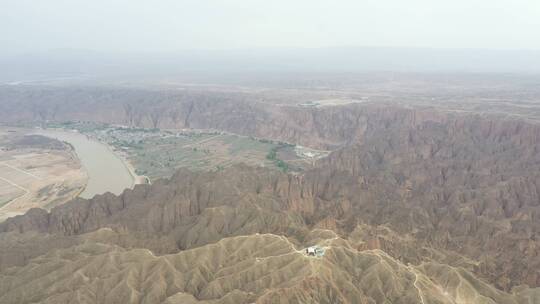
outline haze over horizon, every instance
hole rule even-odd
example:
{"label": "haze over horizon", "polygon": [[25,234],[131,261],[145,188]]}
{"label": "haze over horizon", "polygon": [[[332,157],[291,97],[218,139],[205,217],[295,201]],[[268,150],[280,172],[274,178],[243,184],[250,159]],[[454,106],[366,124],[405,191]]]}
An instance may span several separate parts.
{"label": "haze over horizon", "polygon": [[540,3],[532,0],[505,1],[463,0],[448,2],[422,0],[404,1],[312,1],[302,0],[293,2],[280,0],[271,2],[259,0],[251,1],[232,0],[218,1],[167,1],[152,2],[119,0],[111,1],[62,1],[2,0],[2,5],[8,9],[0,10],[0,54],[17,54],[39,52],[58,49],[82,49],[103,52],[132,53],[134,49],[138,52],[165,53],[186,50],[216,50],[351,47],[403,47],[407,48],[496,49],[540,50]]}
{"label": "haze over horizon", "polygon": [[529,0],[508,1],[462,0],[447,2],[422,0],[402,1],[299,1],[226,0],[220,1],[196,0],[154,2],[118,0],[113,1],[51,0],[46,2],[29,0],[0,0],[5,9],[0,11],[0,81],[11,82],[86,75],[96,78],[114,76],[169,76],[188,73],[303,72],[360,72],[383,71],[420,72],[513,72],[540,73],[540,2]]}

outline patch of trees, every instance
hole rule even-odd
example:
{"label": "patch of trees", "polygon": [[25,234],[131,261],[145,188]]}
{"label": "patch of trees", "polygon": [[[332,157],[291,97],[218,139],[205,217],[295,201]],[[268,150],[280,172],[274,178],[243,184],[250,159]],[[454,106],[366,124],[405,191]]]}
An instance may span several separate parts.
{"label": "patch of trees", "polygon": [[281,171],[286,172],[289,170],[289,167],[287,163],[286,163],[282,160],[278,158],[277,153],[279,147],[273,147],[268,153],[266,157],[269,160],[273,162],[276,167],[278,167]]}

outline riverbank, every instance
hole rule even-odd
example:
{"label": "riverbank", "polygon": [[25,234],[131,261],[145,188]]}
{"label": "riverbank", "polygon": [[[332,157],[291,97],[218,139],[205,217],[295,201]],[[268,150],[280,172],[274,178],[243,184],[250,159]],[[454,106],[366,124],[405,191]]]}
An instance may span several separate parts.
{"label": "riverbank", "polygon": [[122,193],[125,189],[133,187],[139,180],[129,164],[121,157],[108,145],[81,133],[62,129],[45,129],[34,132],[37,134],[57,139],[68,143],[73,146],[76,154],[87,173],[88,177],[88,182],[86,188],[79,196],[83,198],[91,198],[96,195],[110,192],[117,195]]}
{"label": "riverbank", "polygon": [[151,184],[150,180],[147,176],[141,175],[136,174],[136,170],[134,166],[130,161],[128,157],[125,152],[119,151],[113,147],[104,142],[100,141],[98,140],[100,139],[95,139],[95,140],[100,142],[108,147],[111,152],[112,153],[116,155],[124,165],[129,172],[133,179],[133,183],[132,188],[134,185],[141,184]]}

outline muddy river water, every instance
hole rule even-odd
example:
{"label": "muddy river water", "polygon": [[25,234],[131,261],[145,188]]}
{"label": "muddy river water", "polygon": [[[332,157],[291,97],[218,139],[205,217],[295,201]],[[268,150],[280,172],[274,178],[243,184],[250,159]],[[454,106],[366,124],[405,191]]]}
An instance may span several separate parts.
{"label": "muddy river water", "polygon": [[77,132],[54,130],[40,130],[34,133],[60,140],[71,144],[74,148],[76,153],[88,175],[88,182],[86,188],[79,196],[83,198],[91,198],[96,195],[108,192],[119,194],[126,188],[132,188],[134,183],[134,179],[127,167],[124,163],[108,146]]}

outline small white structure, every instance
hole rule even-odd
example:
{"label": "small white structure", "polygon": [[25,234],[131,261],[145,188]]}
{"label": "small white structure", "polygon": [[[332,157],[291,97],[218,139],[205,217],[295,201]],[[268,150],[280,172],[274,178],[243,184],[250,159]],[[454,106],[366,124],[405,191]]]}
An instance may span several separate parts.
{"label": "small white structure", "polygon": [[304,152],[304,154],[303,152],[304,156],[309,157],[307,158],[311,158],[315,157],[315,153],[311,152]]}
{"label": "small white structure", "polygon": [[322,248],[318,246],[309,246],[311,247],[307,247],[305,250],[307,256],[320,257],[324,256],[325,250]]}

